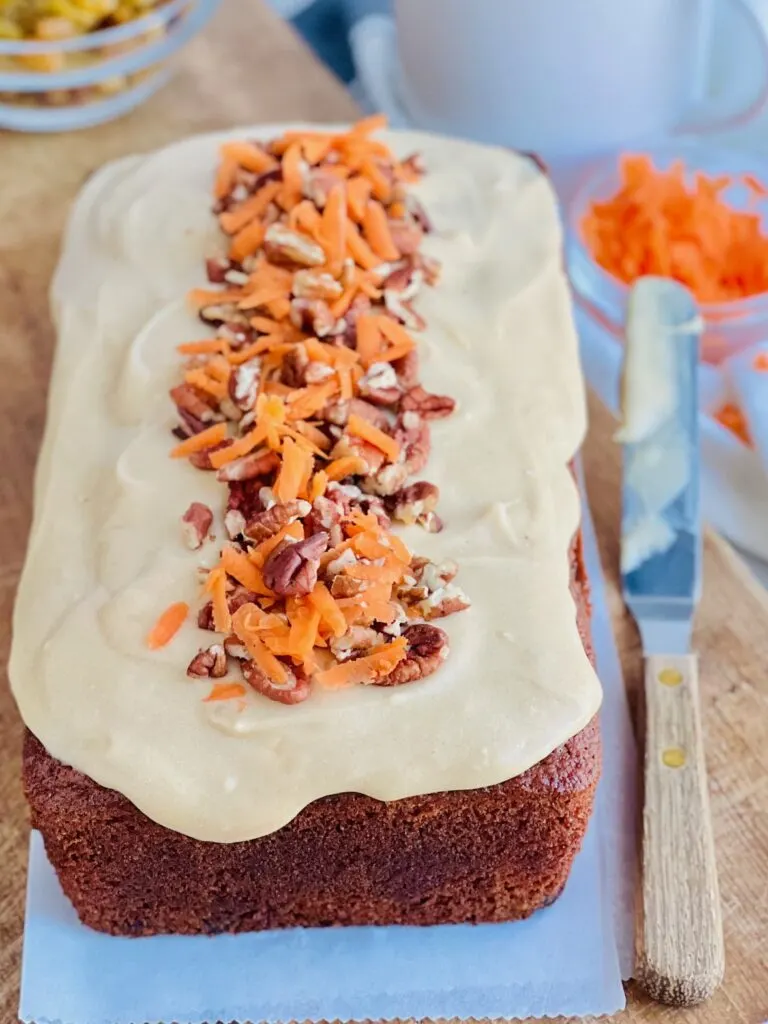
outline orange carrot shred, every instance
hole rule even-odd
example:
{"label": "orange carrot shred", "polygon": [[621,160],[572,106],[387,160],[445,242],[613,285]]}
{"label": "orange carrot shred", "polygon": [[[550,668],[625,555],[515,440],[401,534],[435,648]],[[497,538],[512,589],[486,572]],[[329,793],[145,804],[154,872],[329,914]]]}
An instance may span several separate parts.
{"label": "orange carrot shred", "polygon": [[228,633],[231,628],[231,618],[227,598],[227,589],[226,572],[222,566],[217,566],[209,572],[204,589],[211,594],[214,628],[217,632]]}
{"label": "orange carrot shred", "polygon": [[768,372],[768,351],[762,351],[756,355],[753,361],[753,369],[759,372]]}
{"label": "orange carrot shred", "polygon": [[148,635],[145,643],[150,650],[156,650],[163,647],[169,643],[180,629],[187,617],[189,610],[188,604],[184,602],[177,602],[168,607],[160,616]]}
{"label": "orange carrot shred", "polygon": [[317,582],[309,598],[312,603],[319,613],[323,621],[328,625],[334,636],[341,637],[347,630],[346,620],[342,611],[326,586],[321,582]]}
{"label": "orange carrot shred", "polygon": [[260,611],[252,604],[244,604],[234,613],[232,626],[235,633],[244,644],[259,668],[272,680],[278,683],[286,683],[288,678],[286,669],[266,647],[261,640],[252,625],[253,614]]}
{"label": "orange carrot shred", "polygon": [[753,442],[746,419],[738,406],[732,403],[725,403],[715,414],[715,419],[724,427],[732,433],[744,444],[749,447],[753,447]]}
{"label": "orange carrot shred", "polygon": [[349,216],[360,225],[364,218],[367,205],[371,195],[371,182],[365,177],[358,176],[349,180],[347,184],[347,203]]}
{"label": "orange carrot shred", "polygon": [[271,592],[266,586],[259,570],[246,555],[232,547],[225,547],[222,551],[222,558],[221,565],[225,572],[231,576],[248,589],[258,594],[270,594]]}
{"label": "orange carrot shred", "polygon": [[227,426],[223,423],[217,423],[186,439],[172,449],[169,455],[173,458],[182,458],[220,443],[227,438]]}
{"label": "orange carrot shred", "polygon": [[234,185],[238,169],[238,163],[232,156],[224,156],[216,172],[214,187],[214,194],[216,198],[221,199],[228,195],[231,191]]}
{"label": "orange carrot shred", "polygon": [[367,203],[362,225],[364,237],[373,251],[384,261],[394,261],[400,259],[400,253],[394,243],[390,231],[386,213],[381,203],[372,200]]}
{"label": "orange carrot shred", "polygon": [[259,147],[246,142],[233,141],[224,143],[221,148],[222,157],[226,160],[233,160],[243,168],[252,172],[260,174],[272,169],[275,165],[275,160]]}
{"label": "orange carrot shred", "polygon": [[367,367],[380,358],[381,350],[381,339],[380,320],[384,318],[366,314],[359,317],[357,323],[356,341],[357,351],[364,366]]}
{"label": "orange carrot shred", "polygon": [[228,234],[233,234],[239,231],[265,211],[280,189],[280,184],[276,182],[269,182],[233,210],[220,214],[219,222],[223,230]]}
{"label": "orange carrot shred", "polygon": [[349,476],[361,474],[367,472],[367,463],[363,458],[356,456],[343,456],[333,461],[328,464],[325,471],[327,480],[332,481],[337,481]]}
{"label": "orange carrot shred", "polygon": [[313,503],[317,497],[324,495],[328,481],[328,475],[326,471],[320,469],[312,478],[308,500]]}
{"label": "orange carrot shred", "polygon": [[368,655],[354,660],[341,663],[316,675],[317,681],[324,687],[333,689],[363,683],[373,683],[387,676],[406,655],[406,641],[403,636],[389,643],[372,648]]}
{"label": "orange carrot shred", "polygon": [[216,702],[245,697],[246,693],[246,688],[243,684],[235,682],[218,682],[213,684],[211,691],[203,700],[205,702]]}
{"label": "orange carrot shred", "polygon": [[346,229],[347,223],[345,191],[344,186],[340,184],[332,188],[327,198],[322,217],[322,230],[325,250],[328,257],[329,270],[334,276],[340,273],[346,252]]}
{"label": "orange carrot shred", "polygon": [[347,425],[347,430],[350,434],[359,437],[373,445],[383,452],[391,462],[395,462],[400,452],[400,445],[395,439],[356,414],[352,413],[349,417]]}
{"label": "orange carrot shred", "polygon": [[276,499],[280,502],[292,501],[298,497],[302,483],[306,476],[308,464],[311,473],[312,456],[306,452],[289,436],[283,439],[282,456],[282,463],[273,488]]}
{"label": "orange carrot shred", "polygon": [[266,230],[263,224],[257,220],[253,220],[251,223],[247,224],[234,235],[228,253],[229,258],[237,262],[241,262],[247,257],[255,253],[263,243]]}

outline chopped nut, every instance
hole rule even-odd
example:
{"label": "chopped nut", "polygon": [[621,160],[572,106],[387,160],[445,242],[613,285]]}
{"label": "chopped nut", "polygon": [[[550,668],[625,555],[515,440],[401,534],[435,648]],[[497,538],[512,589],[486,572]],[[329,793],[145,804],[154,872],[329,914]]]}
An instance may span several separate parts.
{"label": "chopped nut", "polygon": [[247,523],[243,532],[251,540],[258,543],[276,534],[285,526],[309,514],[312,507],[308,502],[301,500],[295,500],[283,503],[275,503],[269,508],[250,519]]}
{"label": "chopped nut", "polygon": [[395,246],[402,255],[410,255],[416,253],[422,243],[424,232],[417,222],[410,219],[390,219],[389,224],[390,233]]}
{"label": "chopped nut", "polygon": [[404,628],[401,635],[405,636],[408,642],[408,652],[405,658],[385,677],[377,681],[376,685],[389,686],[405,684],[425,678],[437,670],[449,654],[449,640],[447,634],[438,627],[425,624],[413,624]]}
{"label": "chopped nut", "polygon": [[405,487],[394,495],[392,499],[392,515],[395,520],[409,525],[416,523],[427,525],[429,516],[433,514],[439,497],[439,489],[434,485],[425,481],[420,481]]}
{"label": "chopped nut", "polygon": [[392,364],[399,380],[404,387],[411,388],[417,385],[419,380],[419,359],[417,351],[414,349],[403,357]]}
{"label": "chopped nut", "polygon": [[207,471],[212,471],[214,468],[211,462],[211,454],[215,451],[228,447],[232,443],[231,440],[225,440],[208,448],[195,452],[191,453],[189,457],[189,462],[196,468]]}
{"label": "chopped nut", "polygon": [[182,384],[171,389],[170,396],[180,414],[184,412],[189,414],[202,424],[208,424],[219,421],[223,418],[209,405],[203,400],[195,389],[187,384]]}
{"label": "chopped nut", "polygon": [[230,375],[228,383],[228,393],[231,400],[238,409],[244,412],[251,410],[255,405],[258,394],[261,370],[259,359],[252,359],[235,367]]}
{"label": "chopped nut", "polygon": [[390,363],[378,362],[370,365],[367,371],[360,380],[358,386],[359,393],[369,402],[375,405],[382,406],[394,405],[400,398],[402,390],[395,371]]}
{"label": "chopped nut", "polygon": [[266,560],[263,570],[264,581],[269,589],[279,596],[299,596],[309,593],[316,583],[320,557],[327,547],[329,537],[327,532],[319,532],[304,540],[294,543],[282,541]]}
{"label": "chopped nut", "polygon": [[193,502],[181,518],[182,535],[186,546],[192,550],[198,550],[207,538],[213,521],[213,512],[207,505],[197,502]]}
{"label": "chopped nut", "polygon": [[224,645],[216,643],[205,649],[201,649],[188,665],[187,676],[205,678],[205,677],[220,678],[227,673],[227,657]]}
{"label": "chopped nut", "polygon": [[346,598],[356,596],[366,589],[367,583],[361,580],[357,580],[342,574],[338,574],[332,577],[330,589],[332,596],[336,598]]}
{"label": "chopped nut", "polygon": [[431,394],[425,391],[423,387],[418,385],[409,389],[402,398],[401,409],[405,411],[415,411],[424,419],[430,420],[447,417],[455,410],[456,404],[455,400],[448,396]]}
{"label": "chopped nut", "polygon": [[417,608],[426,620],[442,617],[470,608],[471,603],[466,594],[457,586],[451,583],[434,591],[417,604]]}
{"label": "chopped nut", "polygon": [[265,449],[261,449],[225,464],[217,472],[217,479],[223,482],[240,481],[248,480],[267,475],[280,466],[280,459],[276,452]]}
{"label": "chopped nut", "polygon": [[264,696],[274,701],[290,705],[296,704],[306,700],[310,693],[310,683],[309,679],[299,666],[290,667],[286,664],[282,663],[288,678],[285,683],[279,683],[271,679],[252,661],[244,661],[241,665],[241,669],[246,682],[255,690]]}
{"label": "chopped nut", "polygon": [[354,625],[342,637],[331,639],[330,644],[331,651],[339,661],[344,661],[356,654],[360,654],[381,642],[381,636],[372,628]]}
{"label": "chopped nut", "polygon": [[245,518],[242,512],[236,509],[231,509],[226,512],[224,519],[225,529],[229,538],[234,540],[241,536],[245,530],[246,522]]}
{"label": "chopped nut", "polygon": [[333,576],[342,573],[345,568],[356,564],[357,559],[353,551],[348,547],[336,558],[330,561],[326,567],[326,571],[329,576]]}
{"label": "chopped nut", "polygon": [[221,284],[225,282],[225,275],[231,269],[231,264],[230,260],[224,257],[211,257],[206,260],[206,271],[208,279],[211,283],[217,284]]}
{"label": "chopped nut", "polygon": [[250,655],[247,649],[237,636],[232,635],[225,638],[224,643],[225,650],[228,656],[241,660],[245,660],[250,659]]}
{"label": "chopped nut", "polygon": [[354,414],[372,424],[372,425],[385,432],[390,432],[392,428],[392,418],[384,411],[380,408],[366,401],[356,398],[351,400],[349,408],[349,413]]}
{"label": "chopped nut", "polygon": [[384,294],[386,308],[397,320],[410,330],[419,331],[426,329],[426,322],[423,317],[414,310],[409,302],[404,300],[398,292],[387,289]]}
{"label": "chopped nut", "polygon": [[304,345],[295,345],[283,357],[280,375],[281,382],[291,388],[296,389],[303,387],[306,382],[306,370],[309,364],[309,360]]}
{"label": "chopped nut", "polygon": [[332,367],[325,363],[317,361],[310,361],[306,368],[304,376],[306,384],[316,384],[321,383],[334,375],[334,371]]}
{"label": "chopped nut", "polygon": [[302,270],[295,273],[293,277],[292,291],[294,296],[298,298],[332,300],[340,297],[343,291],[342,285],[330,273],[307,270]]}
{"label": "chopped nut", "polygon": [[319,338],[328,337],[336,326],[336,320],[326,302],[321,299],[294,298],[290,305],[290,321],[299,329],[311,331]]}
{"label": "chopped nut", "polygon": [[302,266],[319,266],[325,264],[326,258],[323,248],[305,236],[280,224],[276,223],[269,226],[266,232],[263,247],[268,259],[274,262],[284,262],[298,264]]}

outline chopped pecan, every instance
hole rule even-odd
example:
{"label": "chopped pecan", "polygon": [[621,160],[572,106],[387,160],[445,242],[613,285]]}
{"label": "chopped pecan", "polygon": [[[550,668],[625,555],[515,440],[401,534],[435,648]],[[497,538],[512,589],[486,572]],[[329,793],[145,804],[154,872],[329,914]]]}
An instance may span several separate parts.
{"label": "chopped pecan", "polygon": [[404,462],[407,475],[411,475],[421,471],[424,467],[427,461],[431,447],[430,429],[427,423],[420,420],[415,426],[406,426],[401,420],[401,427],[395,431],[395,437],[401,445],[401,458]]}
{"label": "chopped pecan", "polygon": [[[227,602],[230,613],[234,614],[243,604],[256,602],[259,599],[255,593],[240,585],[236,585],[227,595]],[[207,630],[213,630],[214,628],[212,603],[209,601],[200,608],[197,621],[199,628]]]}
{"label": "chopped pecan", "polygon": [[417,178],[422,177],[426,172],[426,163],[422,154],[418,152],[414,152],[401,162],[401,166]]}
{"label": "chopped pecan", "polygon": [[192,502],[181,518],[182,535],[187,547],[193,550],[199,549],[207,538],[213,522],[213,511],[206,505],[199,502]]}
{"label": "chopped pecan", "polygon": [[250,325],[247,315],[233,303],[212,304],[199,308],[198,315],[203,322],[219,326],[226,323],[247,329]]}
{"label": "chopped pecan", "polygon": [[224,257],[211,257],[206,260],[206,271],[209,282],[222,285],[225,281],[225,275],[231,268],[231,264],[230,260]]}
{"label": "chopped pecan", "polygon": [[426,620],[442,617],[470,608],[471,603],[467,595],[456,585],[450,583],[436,590],[418,603],[416,607]]}
{"label": "chopped pecan", "polygon": [[228,447],[232,442],[228,439],[211,446],[192,453],[189,456],[189,461],[195,468],[211,472],[214,468],[211,462],[211,454],[215,451]]}
{"label": "chopped pecan", "polygon": [[224,640],[224,647],[227,654],[228,655],[239,660],[246,660],[250,659],[250,654],[245,646],[236,635],[229,635]]}
{"label": "chopped pecan", "polygon": [[413,193],[408,193],[405,201],[408,211],[413,219],[425,234],[431,233],[435,228],[424,206]]}
{"label": "chopped pecan", "polygon": [[360,399],[355,398],[350,401],[349,412],[354,414],[367,421],[377,428],[386,432],[390,432],[392,427],[392,421],[385,411],[371,403]]}
{"label": "chopped pecan", "polygon": [[408,388],[412,388],[418,384],[419,376],[419,357],[415,348],[405,356],[393,362],[392,365],[402,386]]}
{"label": "chopped pecan", "polygon": [[447,634],[438,627],[420,623],[407,626],[402,630],[402,634],[408,641],[407,655],[387,676],[377,681],[376,685],[387,686],[399,685],[416,681],[425,678],[437,670],[449,654],[449,640]]}
{"label": "chopped pecan", "polygon": [[328,531],[340,522],[343,510],[338,503],[325,496],[318,496],[313,503],[311,510],[304,520],[305,527],[311,534],[323,530]]}
{"label": "chopped pecan", "polygon": [[260,478],[248,478],[238,481],[229,482],[229,493],[226,511],[236,510],[241,513],[246,521],[264,509],[266,505],[261,496],[262,487]]}
{"label": "chopped pecan", "polygon": [[261,369],[259,359],[253,359],[241,364],[233,369],[228,382],[228,393],[231,400],[238,409],[244,412],[251,410],[255,405],[258,393]]}
{"label": "chopped pecan", "polygon": [[344,661],[353,655],[360,654],[381,643],[381,635],[371,628],[360,626],[352,626],[343,636],[330,640],[331,651],[339,661]]}
{"label": "chopped pecan", "polygon": [[217,479],[223,482],[242,481],[254,479],[258,477],[265,477],[280,465],[280,459],[277,453],[267,449],[260,449],[232,461],[219,468],[217,475]]}
{"label": "chopped pecan", "polygon": [[341,573],[338,573],[332,577],[330,587],[331,594],[336,598],[345,598],[357,596],[366,588],[366,582],[361,580],[354,579]]}
{"label": "chopped pecan", "polygon": [[395,246],[402,255],[411,255],[417,252],[422,243],[424,232],[418,223],[409,217],[401,219],[390,219],[389,224],[390,233]]}
{"label": "chopped pecan", "polygon": [[328,402],[319,413],[319,418],[330,424],[341,427],[345,427],[349,416],[350,406],[350,401],[335,399]]}
{"label": "chopped pecan", "polygon": [[339,185],[339,177],[328,168],[323,166],[309,168],[305,173],[302,185],[302,192],[305,198],[309,199],[320,209],[324,208],[329,194],[334,187]]}
{"label": "chopped pecan", "polygon": [[293,389],[302,388],[306,383],[306,371],[309,364],[309,360],[304,345],[295,345],[284,354],[280,374],[280,379],[282,383]]}
{"label": "chopped pecan", "polygon": [[410,302],[404,301],[398,293],[387,290],[384,294],[386,308],[393,318],[397,320],[410,330],[415,331],[423,331],[426,327],[426,322],[422,316],[414,310]]}
{"label": "chopped pecan", "polygon": [[363,460],[364,466],[356,473],[376,474],[385,461],[385,454],[373,445],[356,436],[343,435],[331,450],[330,457],[336,459],[347,457],[355,457]]}
{"label": "chopped pecan", "polygon": [[393,495],[405,485],[408,475],[408,470],[404,462],[387,463],[375,474],[365,477],[363,481],[363,487],[370,493],[385,497]]}
{"label": "chopped pecan", "polygon": [[263,568],[264,581],[269,589],[280,596],[300,596],[309,593],[316,583],[320,557],[327,547],[329,536],[327,532],[321,531],[298,543],[282,541],[268,557]]}
{"label": "chopped pecan", "polygon": [[317,384],[327,380],[329,377],[333,376],[335,372],[331,366],[325,363],[317,361],[311,361],[307,364],[304,376],[306,384]]}
{"label": "chopped pecan", "polygon": [[204,424],[220,421],[222,418],[200,395],[193,387],[187,384],[182,384],[171,389],[170,396],[180,414],[183,412],[188,414],[196,420]]}
{"label": "chopped pecan", "polygon": [[312,507],[308,502],[301,500],[294,500],[283,503],[276,503],[264,511],[259,513],[248,521],[243,532],[251,540],[258,543],[277,533],[285,526],[309,514]]}
{"label": "chopped pecan", "polygon": [[292,292],[296,298],[332,300],[340,297],[343,291],[342,285],[330,273],[310,270],[298,271],[293,275]]}
{"label": "chopped pecan", "polygon": [[235,540],[239,538],[243,535],[245,529],[246,523],[245,517],[242,512],[237,509],[230,509],[225,513],[224,520],[224,524],[227,535],[231,540]]}
{"label": "chopped pecan", "polygon": [[452,414],[456,407],[456,403],[453,397],[428,393],[422,386],[418,385],[409,389],[402,398],[401,407],[402,411],[411,411],[416,412],[425,420],[444,418]]}
{"label": "chopped pecan", "polygon": [[319,338],[323,338],[332,334],[337,322],[328,305],[323,299],[293,298],[290,305],[290,319],[294,326],[302,330],[312,331]]}
{"label": "chopped pecan", "polygon": [[248,660],[241,663],[241,670],[246,681],[252,688],[264,696],[277,702],[290,705],[299,703],[307,699],[310,694],[310,680],[300,667],[294,666],[281,662],[287,676],[286,682],[280,683],[270,678],[252,661]]}
{"label": "chopped pecan", "polygon": [[437,486],[425,481],[419,481],[404,488],[396,493],[391,500],[391,508],[392,516],[395,520],[409,525],[416,523],[423,525],[428,525],[436,507],[439,496],[439,490]]}
{"label": "chopped pecan", "polygon": [[413,264],[423,272],[426,283],[431,286],[435,285],[439,279],[441,271],[441,265],[439,261],[433,257],[428,256],[422,253],[416,253],[411,257]]}
{"label": "chopped pecan", "polygon": [[326,258],[325,253],[322,247],[304,235],[290,229],[283,224],[275,223],[268,227],[265,236],[263,249],[268,259],[273,262],[295,264],[308,267],[324,265]]}
{"label": "chopped pecan", "polygon": [[402,392],[395,370],[390,363],[378,362],[370,365],[367,371],[359,381],[358,388],[360,395],[370,403],[377,406],[387,406],[396,404],[400,397]]}
{"label": "chopped pecan", "polygon": [[203,677],[221,678],[227,673],[227,657],[224,645],[216,643],[205,649],[201,649],[190,663],[187,669],[187,675],[193,677]]}

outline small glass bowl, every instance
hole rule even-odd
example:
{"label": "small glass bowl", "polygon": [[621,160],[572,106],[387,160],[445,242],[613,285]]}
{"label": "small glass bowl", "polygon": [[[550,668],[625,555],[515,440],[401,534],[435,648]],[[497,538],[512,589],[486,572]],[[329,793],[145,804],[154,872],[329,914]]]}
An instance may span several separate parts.
{"label": "small glass bowl", "polygon": [[[616,341],[623,341],[629,287],[595,262],[582,237],[581,222],[590,205],[596,201],[604,201],[616,193],[620,183],[618,157],[588,170],[566,211],[566,260],[577,306],[596,329],[609,333]],[[700,306],[705,325],[702,341],[701,357],[704,362],[716,364],[768,337],[768,291],[743,299]],[[687,173],[703,172],[709,176],[729,175],[735,178],[749,174],[768,188],[768,163],[756,156],[734,150],[719,150],[699,141],[681,141],[643,149],[657,168],[666,169],[676,160],[682,160]],[[747,209],[760,215],[764,227],[768,232],[768,201],[755,195],[746,185],[735,184],[724,191],[723,196],[736,208]]]}
{"label": "small glass bowl", "polygon": [[170,72],[165,63],[205,26],[221,0],[166,0],[145,15],[115,27],[56,40],[0,40],[0,128],[33,132],[56,132],[85,127],[111,120],[138,106],[168,80]]}

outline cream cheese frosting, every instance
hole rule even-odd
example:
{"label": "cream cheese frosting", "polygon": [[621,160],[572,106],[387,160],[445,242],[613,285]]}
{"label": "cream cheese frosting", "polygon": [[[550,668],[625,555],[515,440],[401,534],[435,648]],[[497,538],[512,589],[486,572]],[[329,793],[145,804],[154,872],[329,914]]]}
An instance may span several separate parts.
{"label": "cream cheese frosting", "polygon": [[429,327],[418,336],[424,387],[457,398],[457,412],[432,426],[432,452],[423,477],[439,485],[443,533],[407,528],[400,535],[416,554],[459,562],[459,584],[472,600],[472,609],[440,621],[450,638],[451,654],[434,676],[410,685],[315,692],[304,704],[288,707],[249,692],[245,706],[202,703],[210,683],[185,676],[190,658],[209,641],[191,618],[168,646],[153,653],[144,644],[147,631],[168,604],[181,600],[200,606],[197,565],[214,565],[225,534],[220,517],[214,530],[218,540],[193,553],[180,542],[179,517],[194,499],[221,511],[221,484],[182,461],[168,459],[175,410],[167,396],[180,371],[176,345],[204,334],[183,295],[204,281],[203,258],[222,246],[209,198],[219,143],[227,137],[271,138],[290,127],[282,124],[196,137],[144,157],[128,158],[103,168],[85,187],[73,211],[52,292],[58,338],[45,437],[37,469],[34,520],[15,611],[10,677],[23,718],[53,756],[122,794],[159,824],[206,841],[229,842],[259,837],[280,828],[317,797],[351,790],[383,800],[497,784],[525,771],[583,728],[600,707],[600,687],[579,637],[569,583],[568,547],[579,522],[579,496],[568,467],[585,431],[585,403],[568,290],[561,263],[561,235],[554,195],[548,181],[529,161],[507,151],[413,132],[383,133],[396,154],[423,153],[429,172],[415,189],[436,225],[423,250],[443,263],[440,281],[415,302]]}

